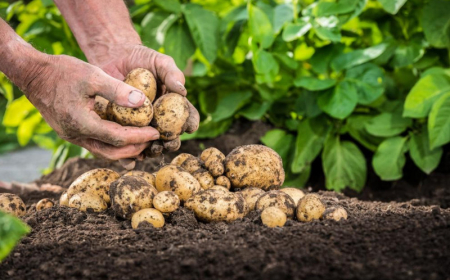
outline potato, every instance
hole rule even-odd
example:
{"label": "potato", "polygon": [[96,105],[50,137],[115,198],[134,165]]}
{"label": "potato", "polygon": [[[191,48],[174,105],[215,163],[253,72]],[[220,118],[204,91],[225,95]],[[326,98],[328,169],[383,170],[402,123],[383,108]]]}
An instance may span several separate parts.
{"label": "potato", "polygon": [[230,180],[225,176],[220,176],[216,178],[215,183],[217,185],[222,186],[228,189],[229,191],[231,187],[231,185]]}
{"label": "potato", "polygon": [[95,98],[94,111],[99,115],[101,119],[108,120],[109,118],[107,112],[109,101],[106,99],[102,97],[97,95]]}
{"label": "potato", "polygon": [[280,191],[274,190],[275,191],[270,191],[260,196],[255,205],[255,209],[259,210],[263,210],[269,207],[276,207],[283,211],[289,219],[293,218],[296,206],[293,200],[289,195],[285,193]]}
{"label": "potato", "polygon": [[72,208],[75,208],[81,211],[85,212],[89,210],[89,209],[95,212],[101,212],[105,211],[108,207],[106,202],[99,196],[93,194],[91,193],[81,192],[72,196],[69,201],[68,206]]}
{"label": "potato", "polygon": [[69,202],[72,196],[78,193],[84,193],[84,192],[99,196],[109,204],[110,202],[110,198],[109,193],[110,185],[113,181],[117,180],[120,176],[118,173],[112,170],[104,168],[99,168],[88,171],[84,173],[75,180],[70,186],[67,191],[67,198]]}
{"label": "potato", "polygon": [[141,68],[137,68],[128,73],[124,81],[127,84],[134,87],[139,90],[143,92],[150,101],[153,102],[156,96],[157,90],[157,85],[156,80],[153,74],[149,70]]}
{"label": "potato", "polygon": [[123,175],[121,176],[131,176],[140,177],[147,181],[151,186],[155,186],[155,177],[153,174],[143,171],[135,170],[131,170],[133,171],[129,171]]}
{"label": "potato", "polygon": [[201,155],[200,158],[204,163],[206,167],[214,177],[217,177],[223,174],[225,169],[224,166],[225,155],[217,149],[212,147],[204,150]]}
{"label": "potato", "polygon": [[143,127],[149,125],[153,117],[153,107],[149,99],[146,98],[143,105],[138,108],[133,108],[123,107],[113,103],[110,103],[110,105],[107,109],[107,113],[110,120],[115,122],[123,126],[128,126]]}
{"label": "potato", "polygon": [[313,194],[308,194],[306,195],[300,199],[297,208],[296,215],[298,220],[304,222],[308,222],[316,219],[320,219],[324,213],[325,211],[325,206],[317,195]]}
{"label": "potato", "polygon": [[283,184],[285,177],[282,161],[279,155],[271,149],[262,145],[246,145],[235,148],[225,159],[225,174],[230,180],[233,187],[238,188],[255,187],[265,190],[277,189]]}
{"label": "potato", "polygon": [[243,196],[238,194],[220,190],[209,189],[195,195],[186,201],[185,207],[193,211],[195,215],[199,220],[207,222],[216,222],[223,221],[230,222],[244,217],[248,210]]}
{"label": "potato", "polygon": [[275,227],[282,227],[285,225],[287,218],[285,213],[280,209],[276,207],[270,207],[266,208],[262,211],[261,216],[262,223],[268,227],[272,228]]}
{"label": "potato", "polygon": [[213,176],[206,170],[204,169],[200,169],[198,170],[192,174],[195,179],[199,182],[202,189],[208,189],[214,186],[214,180]]}
{"label": "potato", "polygon": [[181,165],[182,168],[188,172],[192,174],[201,169],[202,169],[203,163],[199,158],[193,157],[194,158],[189,158],[184,161]]}
{"label": "potato", "polygon": [[178,137],[183,131],[184,126],[189,116],[189,107],[186,98],[176,93],[169,93],[164,95],[163,95],[155,101],[154,106],[154,117],[151,123],[160,133],[160,138],[163,140],[172,140]]}
{"label": "potato", "polygon": [[156,177],[156,187],[158,191],[172,191],[179,197],[181,202],[183,202],[190,198],[193,195],[197,193],[202,189],[199,183],[191,174],[180,167],[173,165],[167,165],[159,170]]}
{"label": "potato", "polygon": [[163,213],[169,213],[173,212],[179,208],[180,204],[180,200],[179,198],[174,192],[170,191],[162,191],[155,196],[153,200],[153,204],[156,209]]}
{"label": "potato", "polygon": [[171,161],[171,164],[176,165],[181,167],[184,161],[190,158],[196,158],[192,155],[187,153],[182,153],[178,155]]}
{"label": "potato", "polygon": [[0,193],[0,210],[4,212],[12,215],[18,217],[22,216],[26,214],[26,206],[22,199],[18,196],[14,194],[8,193]]}
{"label": "potato", "polygon": [[133,214],[131,221],[132,228],[134,229],[138,228],[141,223],[146,222],[150,223],[151,224],[156,228],[160,228],[164,226],[165,222],[164,217],[161,212],[155,209],[147,208],[148,209],[143,209]]}
{"label": "potato", "polygon": [[299,189],[295,188],[283,188],[279,190],[287,194],[293,199],[296,206],[298,205],[298,201],[305,195],[303,191]]}
{"label": "potato", "polygon": [[51,200],[47,198],[40,200],[36,205],[36,210],[39,211],[44,210],[42,209],[52,208],[54,206],[54,202]]}
{"label": "potato", "polygon": [[209,189],[218,190],[220,190],[225,192],[229,192],[230,191],[226,188],[222,186],[216,185],[215,185]]}
{"label": "potato", "polygon": [[64,191],[61,195],[59,201],[59,205],[62,206],[68,206],[69,204],[69,200],[68,196],[67,191]]}
{"label": "potato", "polygon": [[258,188],[249,187],[237,192],[242,194],[248,206],[249,211],[251,211],[255,210],[255,206],[257,201],[265,192],[262,190]]}
{"label": "potato", "polygon": [[339,206],[335,207],[331,207],[325,210],[325,211],[323,215],[323,219],[332,220],[338,221],[342,219],[346,220],[348,216],[347,213],[347,211],[342,207]]}

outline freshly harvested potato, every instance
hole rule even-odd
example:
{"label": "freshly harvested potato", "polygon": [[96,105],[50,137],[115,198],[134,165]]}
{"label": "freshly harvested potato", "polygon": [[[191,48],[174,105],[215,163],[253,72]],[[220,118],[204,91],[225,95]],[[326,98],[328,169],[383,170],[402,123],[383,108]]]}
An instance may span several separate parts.
{"label": "freshly harvested potato", "polygon": [[42,209],[52,208],[54,206],[54,202],[51,200],[47,198],[45,198],[41,200],[36,204],[36,210],[39,211],[44,210]]}
{"label": "freshly harvested potato", "polygon": [[172,140],[178,137],[183,131],[184,126],[189,116],[189,107],[186,98],[176,93],[169,93],[164,95],[163,95],[155,101],[154,106],[154,117],[151,123],[160,133],[160,138],[163,140]]}
{"label": "freshly harvested potato", "polygon": [[303,197],[305,196],[304,192],[302,190],[295,188],[283,188],[279,190],[283,192],[284,192],[290,196],[294,201],[295,205],[298,205],[298,201]]}
{"label": "freshly harvested potato", "polygon": [[113,182],[110,189],[111,203],[112,208],[117,216],[127,219],[130,219],[133,214],[142,209],[153,207],[153,200],[158,191],[144,179],[140,177],[132,176],[124,176]]}
{"label": "freshly harvested potato", "polygon": [[107,112],[109,101],[106,99],[98,95],[95,98],[94,110],[100,117],[100,118],[104,120],[108,120],[109,118]]}
{"label": "freshly harvested potato", "polygon": [[124,81],[127,84],[134,87],[139,90],[143,92],[150,101],[153,102],[156,96],[157,90],[157,85],[156,80],[153,74],[149,70],[142,68],[137,68],[129,72]]}
{"label": "freshly harvested potato", "polygon": [[204,163],[206,167],[214,177],[217,177],[223,174],[225,169],[224,166],[225,155],[217,149],[212,147],[211,148],[205,149],[200,156],[200,159],[205,162]]}
{"label": "freshly harvested potato", "polygon": [[124,174],[122,177],[125,176],[131,176],[140,177],[147,181],[151,186],[155,186],[155,177],[153,174],[143,171],[135,170],[131,170]]}
{"label": "freshly harvested potato", "polygon": [[182,167],[180,166],[184,163],[183,162],[190,158],[196,158],[192,155],[187,153],[182,153],[178,155],[171,161],[171,164]]}
{"label": "freshly harvested potato", "polygon": [[199,158],[193,157],[194,158],[189,158],[184,161],[181,165],[182,168],[188,172],[192,174],[201,169],[202,169],[203,163]]}
{"label": "freshly harvested potato", "polygon": [[325,210],[324,214],[323,215],[323,219],[331,220],[335,220],[338,221],[342,219],[346,220],[348,216],[347,213],[347,211],[342,207],[338,206],[336,207],[331,207]]}
{"label": "freshly harvested potato", "polygon": [[281,158],[274,150],[262,145],[246,145],[235,148],[225,159],[225,169],[226,175],[230,180],[233,187],[237,188],[256,187],[265,190],[270,190],[277,189],[284,183],[285,175]]}
{"label": "freshly harvested potato", "polygon": [[224,187],[228,189],[229,191],[231,187],[231,185],[230,180],[225,176],[220,176],[216,178],[215,183],[217,185],[223,186]]}
{"label": "freshly harvested potato", "polygon": [[306,195],[300,199],[297,208],[296,215],[298,220],[304,222],[308,222],[316,219],[320,219],[324,213],[325,211],[325,206],[317,195],[313,194],[308,194]]}
{"label": "freshly harvested potato", "polygon": [[72,196],[78,193],[90,193],[98,196],[103,199],[106,203],[110,204],[110,198],[109,193],[110,185],[113,181],[117,180],[120,176],[118,173],[112,170],[104,168],[99,168],[88,171],[84,173],[75,180],[70,186],[67,191],[67,198],[69,202]]}
{"label": "freshly harvested potato", "polygon": [[272,228],[275,227],[282,227],[285,225],[287,218],[285,213],[280,209],[276,207],[270,207],[266,208],[262,211],[261,216],[262,223],[268,227]]}
{"label": "freshly harvested potato", "polygon": [[62,206],[68,206],[69,204],[69,200],[68,196],[67,191],[64,191],[61,195],[59,201],[59,205]]}
{"label": "freshly harvested potato", "polygon": [[113,103],[110,103],[107,110],[108,117],[110,117],[110,120],[118,123],[123,126],[128,126],[143,127],[149,125],[153,117],[153,107],[150,100],[146,98],[143,105],[138,108],[133,108],[123,107]]}
{"label": "freshly harvested potato", "polygon": [[90,209],[95,212],[101,212],[105,211],[108,207],[106,202],[99,196],[93,194],[91,193],[81,192],[72,196],[69,201],[68,206],[72,208],[75,208],[79,210],[85,212],[89,210],[87,209]]}
{"label": "freshly harvested potato", "polygon": [[262,190],[258,188],[249,187],[239,191],[243,196],[248,206],[249,211],[251,211],[255,210],[255,206],[257,201],[265,192]]}
{"label": "freshly harvested potato", "polygon": [[293,200],[289,195],[285,193],[280,191],[274,190],[275,191],[270,191],[260,196],[256,203],[255,208],[258,210],[263,210],[269,207],[276,207],[283,211],[286,214],[287,218],[293,218],[296,206]]}
{"label": "freshly harvested potato", "polygon": [[156,209],[146,208],[148,209],[143,209],[133,214],[131,221],[132,228],[135,229],[139,227],[139,223],[140,224],[144,222],[147,222],[151,224],[156,228],[160,228],[164,226],[165,222],[164,217],[161,212]]}
{"label": "freshly harvested potato", "polygon": [[204,169],[200,169],[198,170],[192,174],[197,181],[199,182],[202,189],[208,189],[214,186],[214,180],[213,176],[206,170]]}
{"label": "freshly harvested potato", "polygon": [[174,192],[170,191],[163,191],[161,192],[160,192],[154,197],[153,202],[154,207],[158,210],[163,213],[169,213],[173,212],[179,208],[180,204],[180,200],[179,198]]}
{"label": "freshly harvested potato", "polygon": [[200,184],[191,174],[180,167],[173,165],[167,165],[159,170],[156,177],[156,187],[158,191],[173,191],[180,199],[183,202],[190,198],[193,195],[197,193],[201,190]]}
{"label": "freshly harvested potato", "polygon": [[195,195],[186,201],[185,207],[193,211],[196,217],[200,220],[207,222],[216,222],[223,221],[230,222],[244,217],[248,210],[243,196],[235,193],[219,190],[209,189]]}
{"label": "freshly harvested potato", "polygon": [[220,190],[225,192],[229,192],[230,191],[226,188],[222,186],[216,185],[215,185],[209,189],[218,190]]}
{"label": "freshly harvested potato", "polygon": [[14,194],[8,193],[0,193],[0,210],[4,212],[12,215],[18,217],[22,216],[26,214],[26,206],[22,199],[18,196]]}

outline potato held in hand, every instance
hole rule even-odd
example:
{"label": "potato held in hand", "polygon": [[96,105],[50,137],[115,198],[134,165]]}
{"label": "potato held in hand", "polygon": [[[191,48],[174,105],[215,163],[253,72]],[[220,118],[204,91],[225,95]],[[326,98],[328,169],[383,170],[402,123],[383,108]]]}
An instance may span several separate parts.
{"label": "potato held in hand", "polygon": [[153,74],[149,70],[142,68],[137,68],[129,72],[124,81],[127,84],[134,87],[139,90],[143,92],[152,103],[155,99],[157,90],[157,85],[156,80]]}
{"label": "potato held in hand", "polygon": [[26,213],[26,206],[20,197],[14,194],[8,193],[4,193],[0,194],[0,211],[19,217],[25,215]]}
{"label": "potato held in hand", "polygon": [[189,173],[183,169],[177,166],[173,165],[167,165],[159,170],[156,177],[156,187],[158,191],[173,191],[180,199],[183,202],[190,198],[193,195],[197,193],[202,189],[198,181]]}
{"label": "potato held in hand", "polygon": [[263,210],[269,207],[274,207],[278,208],[284,212],[288,218],[293,218],[296,207],[293,200],[290,196],[283,192],[279,191],[271,191],[264,194],[260,197],[256,203],[255,208],[258,210]]}
{"label": "potato held in hand", "polygon": [[151,125],[157,129],[160,133],[160,138],[163,140],[173,140],[183,133],[185,128],[185,124],[189,116],[189,106],[186,98],[178,94],[174,93],[169,93],[162,96],[155,101],[154,106],[154,117],[151,123]]}
{"label": "potato held in hand", "polygon": [[133,108],[123,107],[113,103],[109,103],[107,110],[107,114],[111,121],[113,121],[123,126],[128,126],[143,127],[149,125],[153,117],[153,107],[149,99],[146,98],[143,105],[138,108]]}

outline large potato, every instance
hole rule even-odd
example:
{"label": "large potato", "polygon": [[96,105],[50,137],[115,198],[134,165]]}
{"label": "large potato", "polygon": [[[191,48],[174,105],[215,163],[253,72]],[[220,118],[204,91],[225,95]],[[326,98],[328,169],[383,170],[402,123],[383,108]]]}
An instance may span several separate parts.
{"label": "large potato", "polygon": [[230,180],[233,187],[237,188],[256,187],[265,190],[269,190],[278,189],[283,184],[285,177],[282,161],[279,155],[271,149],[262,145],[246,145],[235,148],[225,159],[225,169],[226,175]]}
{"label": "large potato", "polygon": [[93,193],[77,193],[70,198],[68,205],[69,207],[77,209],[84,212],[91,210],[95,212],[102,212],[106,210],[108,206],[106,202],[100,197],[92,194]]}
{"label": "large potato", "polygon": [[158,191],[173,191],[180,199],[183,202],[190,198],[193,195],[197,193],[202,189],[199,183],[191,174],[180,167],[173,165],[167,165],[159,170],[156,177],[156,187]]}
{"label": "large potato", "polygon": [[172,140],[178,137],[182,133],[185,126],[186,121],[189,116],[189,106],[186,98],[178,94],[174,93],[169,93],[162,96],[155,101],[154,106],[154,117],[152,121],[152,126],[156,128],[160,133],[160,138],[163,140]]}
{"label": "large potato", "polygon": [[133,170],[129,171],[121,176],[131,176],[140,177],[147,181],[151,186],[155,186],[155,177],[153,174],[143,171],[136,170]]}
{"label": "large potato", "polygon": [[[98,169],[94,169],[84,173],[75,180],[70,186],[67,191],[67,201],[71,201],[70,200],[72,196],[78,193],[90,193],[98,196],[102,198],[106,203],[110,204],[110,198],[109,193],[110,185],[113,181],[117,180],[120,176],[118,173],[112,170],[104,168],[100,168]],[[60,201],[60,205],[64,205]]]}
{"label": "large potato", "polygon": [[143,105],[138,108],[133,108],[123,107],[113,103],[109,103],[107,110],[107,114],[111,121],[118,123],[123,126],[128,126],[143,127],[149,125],[153,117],[153,107],[149,99],[146,98]]}
{"label": "large potato", "polygon": [[137,68],[128,73],[124,81],[127,84],[134,87],[139,90],[143,92],[150,101],[153,102],[156,96],[157,89],[157,85],[156,80],[153,74],[149,70],[141,68]]}
{"label": "large potato", "polygon": [[208,189],[214,186],[214,180],[213,176],[206,170],[204,169],[200,169],[198,170],[192,174],[197,181],[199,182],[202,189]]}
{"label": "large potato", "polygon": [[209,172],[215,177],[217,177],[223,174],[225,169],[224,166],[225,155],[217,149],[212,147],[212,148],[205,149],[200,156],[200,158],[204,163]]}
{"label": "large potato", "polygon": [[279,190],[283,192],[284,192],[290,196],[294,201],[295,205],[298,205],[298,201],[305,195],[303,191],[299,189],[295,188],[283,188]]}
{"label": "large potato", "polygon": [[159,228],[164,226],[165,221],[164,217],[161,212],[155,209],[143,209],[133,214],[131,221],[132,228],[134,229],[138,228],[141,223],[146,222],[152,224],[154,228]]}
{"label": "large potato", "polygon": [[129,176],[124,176],[111,184],[110,192],[112,209],[115,211],[116,216],[128,219],[136,212],[142,209],[153,207],[153,197],[157,194],[157,190],[145,180],[141,177]]}
{"label": "large potato", "polygon": [[323,215],[325,211],[325,206],[318,196],[314,194],[307,194],[301,199],[300,200],[297,207],[296,215],[298,220],[304,222],[308,222],[313,220],[320,219]]}
{"label": "large potato", "polygon": [[286,214],[287,218],[293,218],[296,206],[293,200],[290,196],[285,193],[280,191],[274,190],[275,191],[270,191],[260,196],[256,203],[255,208],[258,210],[263,210],[269,207],[276,207],[282,210]]}
{"label": "large potato", "polygon": [[18,217],[22,216],[26,214],[26,206],[20,197],[14,194],[8,193],[1,193],[0,196],[0,210],[4,212],[15,216]]}
{"label": "large potato", "polygon": [[180,200],[179,198],[174,192],[170,191],[161,191],[163,192],[159,192],[154,198],[153,201],[154,207],[158,210],[163,213],[169,213],[173,212],[179,208],[180,204]]}
{"label": "large potato", "polygon": [[262,190],[258,188],[249,187],[251,188],[246,188],[238,192],[242,194],[248,206],[249,211],[251,211],[255,210],[255,206],[257,201],[265,192]]}
{"label": "large potato", "polygon": [[207,222],[216,222],[223,221],[230,222],[243,217],[248,211],[247,206],[243,197],[244,196],[238,194],[220,190],[213,190],[209,189],[197,194],[186,201],[185,206],[187,208],[194,211],[194,213],[198,219]]}

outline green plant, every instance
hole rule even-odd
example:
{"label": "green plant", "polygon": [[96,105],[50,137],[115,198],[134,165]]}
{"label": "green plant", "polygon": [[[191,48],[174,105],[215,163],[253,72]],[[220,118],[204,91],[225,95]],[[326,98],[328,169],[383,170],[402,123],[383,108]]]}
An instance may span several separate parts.
{"label": "green plant", "polygon": [[30,230],[28,226],[22,222],[17,218],[7,214],[0,211],[0,262],[10,253],[17,243],[22,237],[30,232]]}

